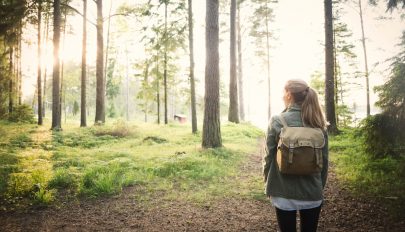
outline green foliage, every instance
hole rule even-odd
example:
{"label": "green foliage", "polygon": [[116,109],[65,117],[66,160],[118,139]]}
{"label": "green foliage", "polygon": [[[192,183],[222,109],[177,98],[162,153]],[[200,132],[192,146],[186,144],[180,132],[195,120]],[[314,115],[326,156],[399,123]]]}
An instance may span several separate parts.
{"label": "green foliage", "polygon": [[9,121],[14,122],[33,123],[35,123],[34,115],[33,111],[31,107],[25,104],[21,104],[23,105],[18,105],[13,108],[13,112],[10,114],[9,115]]}
{"label": "green foliage", "polygon": [[94,135],[99,136],[105,136],[107,135],[120,138],[129,136],[133,133],[130,130],[129,126],[126,122],[122,120],[118,120],[112,125],[114,126],[102,126],[96,127],[93,131]]}
{"label": "green foliage", "polygon": [[379,100],[376,104],[382,108],[384,112],[388,114],[398,118],[400,121],[405,119],[405,63],[405,30],[403,33],[401,46],[402,50],[398,55],[398,56],[393,58],[393,62],[391,65],[391,74],[388,80],[382,85],[375,88],[375,89],[379,94]]}
{"label": "green foliage", "polygon": [[112,100],[119,94],[120,88],[120,84],[121,80],[120,76],[114,76],[114,70],[116,62],[116,59],[114,58],[110,58],[107,70],[107,76],[106,91],[106,95],[108,100]]}
{"label": "green foliage", "polygon": [[344,184],[357,194],[378,199],[378,201],[385,203],[397,213],[403,212],[405,208],[405,197],[403,194],[405,190],[405,181],[403,177],[405,174],[405,156],[395,157],[388,156],[384,157],[375,157],[364,151],[364,148],[362,144],[361,133],[352,129],[343,129],[340,135],[331,137],[330,142],[331,159],[335,166],[337,174],[339,179],[343,180]]}
{"label": "green foliage", "polygon": [[50,188],[65,189],[69,189],[69,188],[73,189],[77,188],[78,181],[79,177],[75,175],[74,170],[70,169],[69,170],[67,166],[66,168],[58,168],[54,171],[54,175],[52,179],[50,180],[49,185]]}
{"label": "green foliage", "polygon": [[155,143],[159,144],[168,142],[168,140],[166,140],[166,139],[154,136],[149,136],[145,138],[144,137],[143,142],[149,143],[151,146],[154,142]]}
{"label": "green foliage", "polygon": [[115,104],[112,102],[111,102],[109,107],[108,108],[107,113],[108,111],[108,117],[113,118],[115,118],[117,115],[115,107]]}
{"label": "green foliage", "polygon": [[404,133],[398,129],[402,126],[399,125],[389,115],[383,114],[375,114],[377,115],[370,116],[363,120],[361,127],[361,131],[364,137],[365,150],[371,157],[380,158],[389,156],[393,157],[397,157],[405,152],[404,141],[404,137],[399,135]]}
{"label": "green foliage", "polygon": [[74,116],[79,112],[79,105],[77,101],[75,99],[73,106],[73,111],[72,112]]}
{"label": "green foliage", "polygon": [[353,121],[352,118],[353,112],[351,111],[347,105],[339,105],[336,107],[336,111],[338,118],[339,127],[346,127],[350,126],[351,122]]}
{"label": "green foliage", "polygon": [[[19,143],[10,144],[10,148],[15,149],[15,154],[9,154],[0,149],[0,194],[10,198],[10,204],[18,204],[25,200],[40,205],[49,205],[58,198],[58,192],[66,192],[73,196],[81,195],[87,197],[94,197],[117,194],[126,186],[135,185],[141,185],[151,193],[155,191],[165,191],[168,198],[176,198],[180,197],[197,201],[205,201],[211,198],[231,195],[256,197],[261,190],[261,181],[247,179],[241,182],[228,181],[239,173],[239,167],[246,159],[246,155],[256,150],[257,138],[264,136],[262,131],[248,124],[229,124],[223,125],[224,148],[200,150],[201,134],[191,134],[188,126],[177,124],[170,124],[166,126],[151,124],[140,124],[135,126],[129,126],[125,122],[119,121],[116,123],[84,128],[66,126],[63,131],[55,132],[47,131],[52,140],[52,145],[50,149],[43,149],[49,146],[40,146],[35,150],[31,150],[29,145],[20,147]],[[11,141],[30,142],[30,129],[35,132],[38,128],[22,126],[22,131],[12,134]],[[118,139],[116,130],[124,134],[132,135],[126,139]],[[17,127],[13,124],[9,124],[8,129]],[[147,198],[150,194],[142,196]],[[19,138],[20,133],[24,135]]]}
{"label": "green foliage", "polygon": [[128,165],[124,163],[119,163],[113,162],[105,165],[89,167],[85,171],[81,185],[79,191],[83,194],[90,196],[111,195],[120,192],[124,186],[128,186],[130,184],[134,181],[131,175],[127,175],[128,169],[127,171]]}
{"label": "green foliage", "polygon": [[17,135],[17,137],[13,138],[10,140],[10,144],[15,147],[24,148],[25,148],[32,145],[32,141],[33,142],[31,138],[28,134],[24,133]]}
{"label": "green foliage", "polygon": [[376,104],[382,108],[383,112],[380,114],[370,117],[363,122],[363,133],[365,137],[366,150],[375,157],[394,156],[398,157],[405,154],[405,71],[405,30],[403,33],[401,46],[402,50],[397,56],[393,58],[393,62],[391,65],[391,74],[388,80],[382,85],[375,88],[379,95],[379,100]]}
{"label": "green foliage", "polygon": [[34,203],[38,205],[48,205],[53,202],[55,198],[55,193],[57,193],[53,190],[47,190],[43,188],[41,188],[36,192],[34,194]]}

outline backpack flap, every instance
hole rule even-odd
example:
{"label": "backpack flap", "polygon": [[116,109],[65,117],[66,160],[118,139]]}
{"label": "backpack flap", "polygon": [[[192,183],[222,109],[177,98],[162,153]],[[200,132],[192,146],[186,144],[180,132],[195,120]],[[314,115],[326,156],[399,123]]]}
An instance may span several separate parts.
{"label": "backpack flap", "polygon": [[306,147],[318,148],[319,149],[323,148],[325,144],[325,140],[323,132],[320,128],[298,127],[284,127],[281,129],[279,145],[282,144],[288,148],[301,147],[305,146]]}
{"label": "backpack flap", "polygon": [[320,128],[300,127],[287,127],[289,126],[281,128],[280,138],[278,146],[277,162],[279,163],[280,171],[286,174],[308,174],[320,171],[323,165],[322,154],[322,149],[325,145],[325,140],[323,132]]}

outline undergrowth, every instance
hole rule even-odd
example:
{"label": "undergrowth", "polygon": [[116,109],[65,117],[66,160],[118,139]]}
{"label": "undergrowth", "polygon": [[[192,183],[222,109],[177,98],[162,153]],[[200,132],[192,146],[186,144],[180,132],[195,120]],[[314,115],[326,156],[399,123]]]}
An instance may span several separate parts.
{"label": "undergrowth", "polygon": [[224,147],[216,149],[201,149],[201,133],[192,134],[189,126],[177,124],[161,125],[139,123],[134,125],[119,121],[115,123],[84,128],[79,128],[75,125],[65,125],[62,131],[53,132],[46,128],[37,126],[21,127],[9,123],[1,124],[0,134],[3,129],[12,131],[7,138],[7,142],[0,146],[0,196],[7,207],[26,201],[39,205],[48,205],[57,200],[61,191],[77,197],[95,197],[119,194],[125,186],[141,186],[147,190],[144,195],[135,197],[145,199],[154,192],[163,191],[167,198],[182,198],[201,203],[212,198],[235,194],[235,188],[242,188],[241,192],[248,197],[252,195],[252,184],[226,181],[238,174],[240,164],[246,159],[247,155],[257,149],[257,138],[263,136],[263,132],[248,124],[227,124],[222,127],[222,135]]}
{"label": "undergrowth", "polygon": [[357,131],[353,129],[344,129],[340,135],[332,137],[330,143],[331,159],[336,165],[336,170],[338,177],[356,194],[376,198],[380,201],[388,205],[393,211],[393,213],[398,215],[405,210],[405,197],[403,193],[405,192],[405,156],[395,158],[390,156],[382,158],[375,158],[373,155],[365,153],[364,148],[363,139]]}

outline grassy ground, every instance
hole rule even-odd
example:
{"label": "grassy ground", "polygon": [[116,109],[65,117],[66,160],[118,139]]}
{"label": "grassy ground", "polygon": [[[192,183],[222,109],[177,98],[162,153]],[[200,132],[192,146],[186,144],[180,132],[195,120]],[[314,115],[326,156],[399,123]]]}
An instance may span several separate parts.
{"label": "grassy ground", "polygon": [[[62,132],[52,132],[49,125],[40,126],[25,124],[10,124],[6,122],[0,122],[0,196],[7,207],[17,207],[32,204],[44,205],[52,203],[62,195],[73,197],[94,197],[117,194],[126,186],[140,185],[145,189],[145,193],[138,197],[142,200],[148,197],[148,193],[159,191],[164,192],[167,198],[184,198],[197,202],[201,202],[212,198],[230,195],[249,196],[256,196],[263,187],[260,178],[242,183],[229,181],[239,173],[239,167],[246,159],[248,154],[257,150],[257,138],[264,136],[263,132],[248,124],[227,124],[222,127],[223,148],[201,150],[201,134],[193,135],[189,126],[177,124],[162,125],[138,123],[127,124],[121,120],[104,126],[80,128],[75,124],[65,125]],[[234,191],[237,186],[239,191]]]}
{"label": "grassy ground", "polygon": [[356,194],[373,198],[384,203],[397,214],[403,213],[405,209],[405,157],[394,158],[388,157],[381,159],[375,159],[365,153],[363,150],[362,138],[352,129],[343,130],[340,135],[332,137],[330,143],[331,159],[335,165],[338,178]]}

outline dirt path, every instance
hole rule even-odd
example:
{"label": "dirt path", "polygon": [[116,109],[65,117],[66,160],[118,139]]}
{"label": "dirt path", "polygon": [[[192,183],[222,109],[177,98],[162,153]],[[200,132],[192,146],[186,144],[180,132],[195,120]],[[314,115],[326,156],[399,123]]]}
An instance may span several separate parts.
{"label": "dirt path", "polygon": [[[230,198],[204,204],[192,204],[182,201],[166,201],[157,194],[151,201],[140,203],[135,196],[144,190],[139,187],[126,188],[119,196],[94,200],[68,202],[59,206],[46,209],[37,209],[26,212],[0,212],[0,231],[277,231],[277,224],[274,211],[269,201]],[[405,231],[405,221],[394,221],[387,216],[386,210],[370,200],[354,198],[343,188],[338,183],[332,167],[325,194],[325,201],[319,224],[319,231]],[[241,178],[248,178],[252,175],[261,175],[261,154],[252,154],[248,162],[241,167],[243,171]]]}

